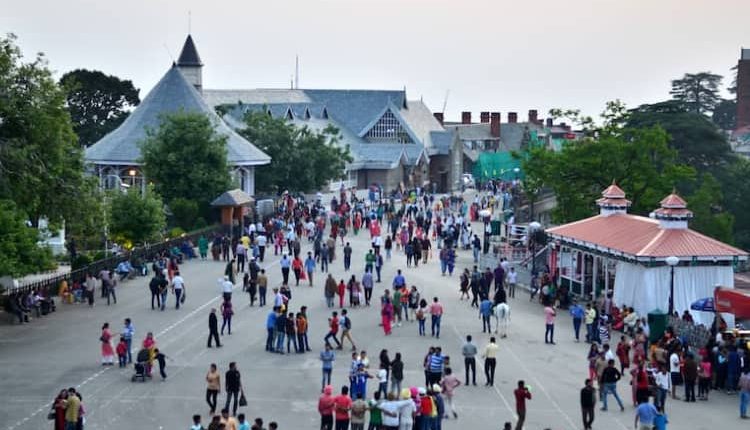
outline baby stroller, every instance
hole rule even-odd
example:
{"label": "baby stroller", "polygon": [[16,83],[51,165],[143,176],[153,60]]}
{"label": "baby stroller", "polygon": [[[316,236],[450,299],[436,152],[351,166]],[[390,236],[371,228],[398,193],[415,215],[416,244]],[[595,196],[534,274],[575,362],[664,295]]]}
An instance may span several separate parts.
{"label": "baby stroller", "polygon": [[147,376],[146,371],[146,366],[149,360],[149,350],[144,348],[139,351],[136,358],[136,363],[134,367],[136,373],[131,377],[131,381],[134,382],[139,379],[143,382],[145,382]]}

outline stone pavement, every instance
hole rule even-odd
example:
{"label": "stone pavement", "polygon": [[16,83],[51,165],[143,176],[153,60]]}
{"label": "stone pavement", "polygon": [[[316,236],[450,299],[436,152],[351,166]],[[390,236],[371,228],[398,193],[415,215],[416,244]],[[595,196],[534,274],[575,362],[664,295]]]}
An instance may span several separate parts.
{"label": "stone pavement", "polygon": [[[46,417],[51,401],[59,390],[70,386],[80,387],[87,412],[87,429],[189,429],[191,414],[202,413],[205,426],[208,422],[204,377],[210,363],[218,363],[222,375],[230,361],[237,361],[250,406],[240,409],[251,419],[258,416],[279,422],[281,429],[318,429],[317,404],[320,387],[320,364],[318,359],[329,313],[322,295],[323,276],[317,271],[314,288],[293,286],[291,308],[295,312],[302,304],[309,306],[311,353],[280,356],[264,352],[265,320],[269,308],[248,307],[248,297],[236,289],[234,299],[233,335],[222,337],[223,349],[206,349],[208,309],[219,306],[218,278],[223,274],[224,263],[193,260],[180,267],[187,284],[187,302],[180,311],[170,306],[165,312],[151,311],[146,278],[129,281],[118,287],[118,305],[108,306],[99,299],[92,310],[85,305],[59,305],[56,313],[22,326],[0,326],[0,372],[3,389],[0,393],[0,427],[8,430],[53,428]],[[504,421],[515,421],[513,391],[518,379],[524,379],[532,388],[533,399],[528,404],[526,429],[580,429],[579,392],[587,373],[586,344],[573,342],[571,321],[567,315],[559,316],[556,329],[556,347],[543,344],[544,324],[539,304],[529,302],[527,293],[522,292],[511,302],[512,318],[509,338],[500,340],[495,388],[484,387],[482,360],[478,360],[478,387],[459,387],[455,393],[459,419],[444,420],[443,428],[501,429]],[[409,285],[416,284],[424,297],[439,296],[445,305],[441,338],[419,337],[413,321],[394,328],[394,334],[386,338],[378,326],[379,307],[351,309],[356,347],[367,350],[376,371],[379,351],[385,347],[391,356],[400,351],[405,363],[405,384],[423,385],[422,359],[430,345],[440,345],[452,360],[454,372],[463,380],[463,361],[459,351],[465,334],[472,334],[481,350],[490,336],[482,333],[477,312],[458,299],[458,272],[452,277],[441,277],[437,261],[406,270],[404,255],[396,252],[392,261],[386,262],[382,284],[376,284],[375,303],[399,267],[403,269]],[[145,383],[129,381],[133,370],[99,366],[99,338],[101,324],[108,320],[117,334],[125,317],[131,317],[137,330],[134,343],[139,345],[148,330],[154,332],[158,347],[171,359],[167,363],[168,378],[164,383],[157,377]],[[712,392],[712,400],[690,405],[677,400],[666,403],[673,429],[747,429],[747,424],[738,418],[738,398]],[[633,405],[626,401],[626,412],[619,412],[616,407],[596,414],[595,428],[626,429],[633,427]],[[354,248],[353,273],[361,276],[369,236],[362,232],[356,237],[348,236]],[[348,380],[349,352],[337,353],[333,379],[336,390]],[[276,256],[269,255],[265,264],[272,285],[280,283],[281,275]],[[345,277],[340,247],[331,269],[337,279]],[[457,271],[471,265],[470,252],[460,251]],[[628,378],[620,383],[619,392],[624,399],[631,399]],[[367,391],[371,393],[378,384],[370,382]]]}

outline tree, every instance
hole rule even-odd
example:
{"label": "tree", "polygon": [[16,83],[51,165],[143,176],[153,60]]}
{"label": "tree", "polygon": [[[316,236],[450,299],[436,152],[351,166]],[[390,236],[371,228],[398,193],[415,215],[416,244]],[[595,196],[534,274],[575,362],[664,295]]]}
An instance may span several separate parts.
{"label": "tree", "polygon": [[676,150],[680,161],[690,165],[700,172],[724,165],[732,155],[731,148],[725,136],[706,116],[692,112],[687,111],[681,102],[673,100],[659,103],[642,105],[630,112],[626,122],[627,126],[633,128],[643,128],[658,125],[666,131],[670,138],[670,145]]}
{"label": "tree", "polygon": [[746,215],[750,213],[750,181],[750,161],[742,157],[737,156],[734,161],[725,168],[718,171],[715,176],[721,185],[721,190],[723,194],[723,200],[722,205],[726,212],[734,215],[733,235],[734,239],[733,243],[737,246],[746,250],[750,249],[750,216]]}
{"label": "tree", "polygon": [[240,133],[271,157],[271,164],[259,167],[256,176],[256,187],[260,190],[269,192],[280,193],[285,190],[305,191],[318,190],[331,180],[340,178],[344,175],[346,164],[352,160],[348,147],[339,146],[339,130],[330,125],[318,133],[306,127],[296,127],[282,118],[275,118],[260,112],[251,112],[245,118],[245,127]]}
{"label": "tree", "polygon": [[631,212],[645,215],[657,207],[660,199],[667,195],[676,183],[690,179],[694,173],[693,169],[678,162],[677,152],[669,147],[667,133],[658,126],[642,128],[614,126],[623,122],[610,115],[610,125],[596,130],[593,136],[569,143],[559,153],[540,148],[532,149],[521,163],[527,178],[536,187],[547,187],[556,194],[557,205],[552,214],[554,222],[561,223],[577,220],[595,214],[595,201],[603,190],[615,180],[628,194],[628,198],[632,201]]}
{"label": "tree", "polygon": [[176,199],[180,198],[195,202],[200,209],[200,213],[206,216],[210,213],[210,202],[230,187],[231,183],[227,158],[226,137],[217,133],[211,119],[202,114],[180,112],[163,116],[158,129],[148,131],[146,139],[141,143],[142,163],[144,163],[144,174],[154,183],[156,192],[170,205]]}
{"label": "tree", "polygon": [[77,143],[65,105],[65,94],[55,82],[43,56],[39,54],[32,62],[24,62],[20,49],[15,44],[15,37],[11,35],[0,39],[0,198],[13,201],[35,226],[41,217],[46,217],[51,224],[59,224],[65,219],[73,222],[87,209],[77,204],[85,181],[84,174],[83,155]]}
{"label": "tree", "polygon": [[691,228],[716,239],[728,243],[734,243],[733,232],[734,217],[723,210],[722,205],[723,198],[720,185],[716,179],[710,174],[704,174],[700,179],[700,185],[695,192],[687,199],[688,205],[694,216],[691,222]]}
{"label": "tree", "polygon": [[715,125],[722,130],[729,131],[734,130],[736,126],[736,120],[737,106],[735,100],[724,99],[716,106],[712,114],[712,120]]}
{"label": "tree", "polygon": [[143,194],[137,189],[131,189],[127,192],[115,191],[111,193],[108,207],[109,217],[109,230],[112,237],[119,242],[129,246],[141,244],[159,239],[166,224],[163,202],[150,185]]}
{"label": "tree", "polygon": [[100,187],[97,179],[93,177],[89,177],[83,184],[79,197],[75,200],[74,204],[82,208],[79,214],[73,219],[68,219],[65,221],[66,241],[70,244],[74,243],[76,251],[81,250],[101,249],[104,247],[105,217],[105,207],[104,203],[105,197]]}
{"label": "tree", "polygon": [[86,147],[95,143],[105,135],[119,126],[129,116],[129,110],[140,104],[139,90],[135,88],[131,80],[123,80],[111,75],[106,75],[100,71],[81,69],[76,69],[63,75],[59,82],[66,92],[67,107],[73,122],[74,130],[78,136],[80,145]]}
{"label": "tree", "polygon": [[38,229],[27,226],[25,214],[17,208],[13,202],[6,200],[0,200],[0,277],[7,276],[18,277],[45,270],[49,270],[55,267],[50,249],[38,246],[39,234]]}
{"label": "tree", "polygon": [[693,74],[687,73],[680,79],[672,80],[672,89],[670,92],[674,99],[684,104],[689,112],[700,114],[706,114],[713,111],[716,106],[721,100],[719,93],[719,88],[721,84],[722,76],[708,72],[700,72]]}

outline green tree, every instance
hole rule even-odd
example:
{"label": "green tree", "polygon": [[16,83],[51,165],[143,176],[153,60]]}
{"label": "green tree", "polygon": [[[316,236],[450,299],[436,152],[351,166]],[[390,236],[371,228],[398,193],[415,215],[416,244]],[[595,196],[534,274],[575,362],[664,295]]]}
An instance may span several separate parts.
{"label": "green tree", "polygon": [[737,106],[735,100],[724,99],[716,106],[712,114],[712,120],[716,126],[723,130],[727,131],[734,130],[736,126],[736,120]]}
{"label": "green tree", "polygon": [[732,156],[731,148],[725,136],[716,126],[713,122],[703,115],[687,111],[682,103],[677,101],[669,101],[660,103],[642,105],[630,112],[626,122],[627,126],[633,128],[643,128],[658,125],[666,131],[670,138],[670,145],[677,150],[679,160],[694,167],[697,171],[702,172],[725,164]]}
{"label": "green tree", "polygon": [[54,225],[66,219],[72,222],[87,209],[77,204],[85,179],[82,153],[77,143],[65,105],[65,94],[54,80],[44,58],[40,53],[32,62],[24,62],[20,49],[15,44],[15,37],[11,35],[0,39],[0,199],[12,200],[34,225],[44,216]]}
{"label": "green tree", "polygon": [[700,179],[700,185],[694,193],[687,199],[688,205],[694,216],[690,224],[693,229],[723,242],[730,243],[734,243],[733,232],[734,217],[723,210],[722,205],[723,198],[721,188],[719,183],[711,174],[703,174]]}
{"label": "green tree", "polygon": [[19,210],[13,202],[6,200],[0,200],[0,277],[7,276],[18,277],[37,272],[51,269],[55,267],[50,249],[38,246],[39,234],[38,229],[27,226],[25,214]]}
{"label": "green tree", "polygon": [[596,210],[595,201],[603,190],[614,180],[628,193],[628,198],[632,201],[631,212],[645,215],[657,207],[659,200],[669,193],[675,183],[690,179],[694,173],[693,169],[678,162],[677,152],[669,147],[667,133],[659,127],[638,128],[614,126],[623,122],[611,117],[610,125],[596,130],[593,136],[569,143],[559,153],[540,148],[532,149],[523,159],[522,166],[527,178],[536,188],[547,187],[556,194],[557,205],[552,214],[554,222],[561,223],[577,220],[594,214]]}
{"label": "green tree", "polygon": [[137,189],[132,189],[126,192],[116,191],[110,193],[108,210],[109,216],[109,229],[111,237],[115,240],[126,245],[138,245],[159,239],[166,224],[163,203],[159,195],[154,192],[153,187],[149,186],[143,194]]}
{"label": "green tree", "polygon": [[180,112],[164,116],[158,129],[148,131],[147,137],[141,144],[142,159],[145,175],[154,183],[156,192],[170,205],[176,198],[194,201],[204,216],[210,215],[210,202],[231,187],[226,145],[227,137],[217,133],[211,120],[203,114]]}
{"label": "green tree", "polygon": [[721,185],[721,190],[723,194],[723,201],[722,206],[726,211],[734,216],[733,234],[734,238],[733,243],[737,246],[746,250],[750,249],[750,206],[750,180],[750,161],[742,157],[737,157],[727,167],[718,171],[715,175]]}
{"label": "green tree", "polygon": [[330,126],[320,132],[313,131],[306,127],[296,127],[281,118],[274,118],[261,112],[252,112],[245,117],[245,127],[240,133],[271,157],[271,164],[257,168],[256,187],[263,191],[279,193],[287,189],[297,191],[310,191],[322,188],[329,180],[342,178],[347,163],[352,161],[348,147],[339,146],[339,130]]}
{"label": "green tree", "polygon": [[182,230],[187,231],[193,230],[197,224],[201,223],[205,224],[205,221],[199,221],[200,216],[198,204],[194,201],[182,198],[175,198],[170,203],[169,208],[172,214],[170,224],[181,228]]}
{"label": "green tree", "polygon": [[127,117],[131,109],[140,104],[139,90],[135,88],[131,80],[122,80],[115,76],[105,74],[95,70],[77,69],[64,74],[60,80],[60,84],[66,91],[67,107],[73,122],[74,130],[78,136],[80,145],[86,147],[95,143],[105,135],[119,126]]}
{"label": "green tree", "polygon": [[104,244],[105,207],[104,202],[105,198],[103,193],[96,178],[90,177],[83,183],[78,199],[74,203],[82,208],[78,216],[73,219],[65,220],[66,238],[68,242],[73,241],[77,251],[97,249],[103,248]]}
{"label": "green tree", "polygon": [[706,114],[713,111],[721,100],[719,93],[719,89],[722,80],[722,76],[708,72],[700,72],[695,74],[687,73],[681,79],[672,80],[672,89],[670,92],[674,99],[684,104],[689,112],[700,114]]}

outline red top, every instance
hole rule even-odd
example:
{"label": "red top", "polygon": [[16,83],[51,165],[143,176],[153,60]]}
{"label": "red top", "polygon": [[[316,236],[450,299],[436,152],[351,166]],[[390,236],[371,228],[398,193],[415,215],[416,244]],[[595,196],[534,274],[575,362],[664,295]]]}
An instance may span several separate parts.
{"label": "red top", "polygon": [[318,405],[318,409],[320,414],[326,416],[333,415],[334,403],[335,398],[327,394],[325,394],[320,397]]}
{"label": "red top", "polygon": [[422,416],[427,416],[427,417],[431,416],[432,412],[432,401],[430,397],[428,396],[423,396],[420,400],[420,411]]}
{"label": "red top", "polygon": [[330,331],[333,333],[337,333],[339,328],[339,321],[338,317],[334,317],[331,319],[330,326]]}
{"label": "red top", "polygon": [[297,270],[302,270],[302,268],[303,264],[301,259],[297,257],[293,259],[292,264],[292,269],[296,271]]}
{"label": "red top", "polygon": [[335,420],[345,420],[349,419],[349,411],[352,405],[352,399],[347,395],[340,395],[333,398],[333,403],[335,407]]}
{"label": "red top", "polygon": [[516,411],[525,411],[525,403],[526,399],[531,399],[532,397],[530,392],[525,388],[517,388],[514,392],[516,403]]}

